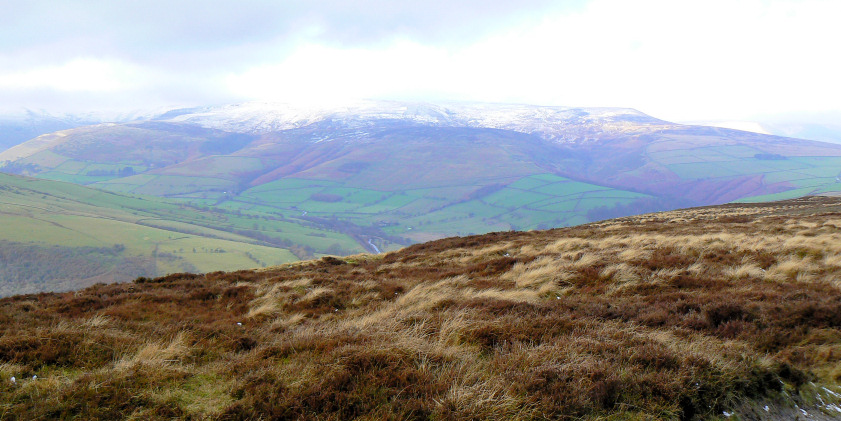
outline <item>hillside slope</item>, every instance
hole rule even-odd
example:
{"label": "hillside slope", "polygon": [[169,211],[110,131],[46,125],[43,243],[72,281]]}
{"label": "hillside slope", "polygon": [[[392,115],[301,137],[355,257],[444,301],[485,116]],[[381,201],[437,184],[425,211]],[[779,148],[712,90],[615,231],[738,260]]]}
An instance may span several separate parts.
{"label": "hillside slope", "polygon": [[153,121],[92,126],[44,135],[0,154],[3,171],[96,186],[110,191],[162,196],[196,205],[274,213],[290,218],[303,215],[315,221],[337,219],[365,237],[380,242],[382,250],[399,247],[386,236],[408,238],[416,242],[448,236],[512,229],[519,230],[567,226],[623,215],[740,200],[777,200],[841,189],[841,145],[837,145],[724,129],[673,124],[630,109],[549,107],[497,104],[434,104],[367,101],[342,107],[311,107],[255,103],[172,111]]}
{"label": "hillside slope", "polygon": [[291,262],[300,259],[292,251],[303,257],[326,253],[347,253],[365,250],[350,237],[313,226],[305,227],[298,223],[264,215],[228,212],[210,208],[197,209],[152,197],[127,196],[66,183],[0,174],[0,213],[3,225],[0,231],[0,296],[41,291],[62,291],[84,287],[99,282],[129,281],[140,276],[158,276],[173,272],[231,270]]}
{"label": "hillside slope", "polygon": [[139,111],[126,113],[112,112],[95,112],[79,114],[52,114],[41,110],[21,109],[16,111],[6,110],[0,114],[0,152],[37,137],[41,135],[72,128],[91,125],[106,122],[124,122],[149,119],[161,113],[154,112],[143,112]]}
{"label": "hillside slope", "polygon": [[707,419],[737,412],[743,419],[790,419],[807,414],[814,419],[830,419],[841,414],[841,199],[823,197],[762,204],[736,204],[637,216],[559,230],[499,233],[434,241],[385,254],[323,259],[257,270],[201,275],[182,274],[128,284],[95,286],[75,293],[17,296],[0,300],[0,418],[168,419],[173,417],[221,419],[469,419],[597,419]]}

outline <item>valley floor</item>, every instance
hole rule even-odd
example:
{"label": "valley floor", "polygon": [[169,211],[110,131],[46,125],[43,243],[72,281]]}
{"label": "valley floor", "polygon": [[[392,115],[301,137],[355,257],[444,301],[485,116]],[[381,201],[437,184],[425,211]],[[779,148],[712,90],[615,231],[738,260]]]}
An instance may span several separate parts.
{"label": "valley floor", "polygon": [[440,240],[384,254],[322,259],[256,270],[201,275],[179,274],[127,284],[99,285],[78,292],[16,296],[0,300],[0,419],[66,418],[107,419],[712,419],[735,415],[745,419],[782,417],[805,410],[813,419],[841,417],[841,198],[818,197],[763,204],[737,204],[644,215],[549,231],[509,232]]}

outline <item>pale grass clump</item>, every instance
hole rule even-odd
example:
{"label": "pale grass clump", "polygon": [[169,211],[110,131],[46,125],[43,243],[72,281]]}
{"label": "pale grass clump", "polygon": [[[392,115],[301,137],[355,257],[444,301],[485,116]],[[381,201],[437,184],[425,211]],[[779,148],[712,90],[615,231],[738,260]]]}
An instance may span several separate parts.
{"label": "pale grass clump", "polygon": [[276,319],[271,323],[270,328],[272,331],[285,330],[289,329],[298,325],[302,323],[305,319],[305,315],[300,313],[295,313],[288,316],[280,317]]}
{"label": "pale grass clump", "polygon": [[773,363],[768,357],[756,357],[750,346],[740,341],[726,340],[698,333],[683,333],[679,336],[668,330],[644,330],[640,329],[636,332],[661,344],[680,355],[690,356],[706,360],[725,372],[735,372],[744,365],[758,358],[761,365],[769,368]]}
{"label": "pale grass clump", "polygon": [[824,234],[822,235],[809,236],[803,235],[797,235],[789,238],[783,243],[783,247],[788,250],[807,250],[817,254],[823,253],[826,251],[841,251],[841,236],[834,234]]}
{"label": "pale grass clump", "polygon": [[660,268],[650,274],[650,280],[657,284],[660,281],[670,281],[678,277],[684,272],[683,268],[673,268]]}
{"label": "pale grass clump", "polygon": [[548,282],[556,282],[561,281],[573,275],[565,269],[565,267],[562,262],[552,258],[543,256],[529,263],[517,263],[507,272],[500,277],[501,280],[514,281],[516,287],[521,288],[539,287]]}
{"label": "pale grass clump", "polygon": [[618,252],[620,259],[626,261],[650,259],[657,249],[671,247],[676,249],[681,253],[687,254],[695,250],[701,249],[720,250],[727,250],[732,247],[730,235],[709,234],[701,235],[677,235],[647,234],[632,234],[619,241],[606,241],[614,251]]}
{"label": "pale grass clump", "polygon": [[639,281],[641,278],[636,268],[624,262],[621,263],[608,265],[601,270],[599,274],[601,278],[613,280],[612,281],[617,284],[625,284]]}
{"label": "pale grass clump", "polygon": [[297,289],[309,287],[312,284],[313,280],[307,277],[298,278],[293,280],[281,282],[279,286],[291,289]]}
{"label": "pale grass clump", "polygon": [[594,254],[582,254],[579,258],[572,263],[571,266],[576,269],[580,269],[593,266],[602,263],[602,257]]}
{"label": "pale grass clump", "polygon": [[619,231],[623,231],[628,228],[628,224],[622,222],[612,221],[604,221],[606,222],[599,223],[594,225],[604,232]]}
{"label": "pale grass clump", "polygon": [[297,301],[297,303],[310,303],[317,300],[322,297],[333,293],[334,291],[332,289],[325,287],[320,287],[320,286],[308,290],[306,294]]}
{"label": "pale grass clump", "polygon": [[432,283],[426,283],[418,284],[394,301],[389,307],[395,307],[410,311],[426,310],[434,307],[443,301],[459,296],[457,289],[470,281],[464,274],[459,276],[445,279]]}
{"label": "pale grass clump", "polygon": [[51,330],[55,332],[70,333],[77,333],[81,329],[83,329],[80,323],[76,321],[72,321],[65,319],[61,319]]}
{"label": "pale grass clump", "polygon": [[817,276],[813,273],[806,271],[808,272],[798,272],[795,278],[796,282],[814,282],[818,280]]}
{"label": "pale grass clump", "polygon": [[627,289],[635,286],[641,283],[642,278],[634,267],[623,262],[621,263],[608,265],[600,271],[599,276],[604,279],[608,279],[612,281],[608,284],[607,293],[608,295],[621,293]]}
{"label": "pale grass clump", "polygon": [[539,296],[541,292],[524,288],[516,289],[501,289],[493,288],[477,290],[467,286],[470,279],[463,275],[459,276],[442,280],[435,283],[417,285],[394,301],[389,307],[394,307],[409,311],[424,311],[432,308],[446,300],[495,299],[522,302],[534,302]]}
{"label": "pale grass clump", "polygon": [[[527,302],[532,303],[538,301],[540,294],[540,290],[536,291],[527,289],[512,289],[504,290],[492,288],[488,289],[475,290],[471,288],[464,291],[463,297],[470,299],[472,298],[483,299],[490,299],[517,302]],[[548,291],[554,289],[550,286],[542,291]]]}
{"label": "pale grass clump", "polygon": [[[456,248],[452,249],[446,250],[438,255],[438,257],[441,261],[448,262],[461,262],[461,263],[469,261],[475,257],[473,251],[463,248]],[[407,263],[403,262],[402,264],[404,265]]]}
{"label": "pale grass clump", "polygon": [[567,238],[563,238],[552,243],[546,246],[543,251],[544,253],[557,254],[573,251],[592,248],[594,245],[593,241],[583,239],[575,237],[569,237]]}
{"label": "pale grass clump", "polygon": [[553,366],[563,371],[585,374],[589,372],[598,371],[604,366],[604,361],[597,350],[613,347],[621,348],[623,342],[634,339],[639,336],[633,331],[641,328],[619,322],[605,321],[605,325],[586,324],[568,334],[556,337],[551,341],[538,344],[524,343],[518,343],[498,352],[492,362],[495,371],[506,372],[525,372],[536,367],[545,366]]}
{"label": "pale grass clump", "polygon": [[466,310],[462,310],[449,314],[449,317],[443,320],[438,330],[437,344],[442,347],[451,346],[458,346],[461,342],[462,337],[464,332],[472,325],[471,316]]}
{"label": "pale grass clump", "polygon": [[515,254],[525,256],[535,256],[540,254],[544,251],[544,246],[540,245],[531,244],[527,244],[520,247],[519,250],[511,254]]}
{"label": "pale grass clump", "polygon": [[[576,371],[581,367],[598,363],[588,353],[587,348],[599,349],[601,344],[612,343],[620,347],[622,343],[633,342],[637,343],[654,342],[671,350],[674,355],[705,360],[725,372],[736,373],[756,360],[755,354],[749,345],[738,341],[724,340],[699,333],[684,332],[678,335],[669,330],[655,329],[614,321],[604,321],[597,325],[589,326],[576,333],[576,339],[559,341],[551,349],[544,346],[532,348],[529,353],[530,358],[538,358],[542,360],[565,360],[577,366]],[[760,357],[759,361],[762,366],[770,367],[773,363],[766,357]]]}
{"label": "pale grass clump", "polygon": [[592,251],[597,253],[612,252],[622,249],[625,249],[634,244],[630,241],[628,236],[613,236],[611,237],[603,238],[596,241],[592,244]]}
{"label": "pale grass clump", "polygon": [[[354,317],[342,319],[339,324],[343,330],[357,330],[386,329],[397,331],[404,329],[398,326],[402,321],[412,317],[420,317],[428,311],[445,301],[493,300],[535,303],[548,294],[557,290],[557,283],[548,278],[538,282],[529,282],[527,287],[521,287],[510,289],[491,288],[477,289],[469,286],[470,279],[463,275],[431,283],[422,283],[415,286],[392,302],[384,303],[374,311],[368,311],[357,313],[350,312]],[[455,320],[460,323],[465,320],[462,318]],[[525,273],[529,273],[528,269],[520,269]],[[539,265],[538,270],[544,270]]]}
{"label": "pale grass clump", "polygon": [[480,253],[473,252],[475,253],[465,254],[459,257],[447,260],[447,262],[455,263],[461,265],[466,265],[473,264],[488,260],[490,258],[495,258],[500,256],[504,253],[499,253],[495,255],[487,255]]}
{"label": "pale grass clump", "polygon": [[413,358],[423,354],[429,353],[436,347],[437,343],[434,339],[436,330],[431,321],[427,320],[412,323],[402,329],[386,330],[378,332],[383,336],[391,336],[390,340],[385,340],[375,349],[394,354],[411,354]]}
{"label": "pale grass clump", "polygon": [[816,222],[809,221],[797,219],[791,219],[786,222],[784,226],[786,231],[793,232],[812,232],[813,229],[817,228],[821,225]]}
{"label": "pale grass clump", "polygon": [[[329,325],[309,324],[301,326],[292,332],[296,340],[304,342],[322,342],[328,339],[341,336],[346,337],[353,337],[364,335],[369,338],[376,338],[375,342],[367,347],[368,352],[378,350],[387,351],[397,348],[414,352],[423,352],[436,347],[440,348],[443,344],[432,341],[432,334],[434,330],[427,319],[422,321],[423,311],[406,311],[391,308],[390,311],[381,311],[374,314],[360,314],[356,317],[346,318]],[[411,323],[406,323],[409,319],[416,321]]]}
{"label": "pale grass clump", "polygon": [[744,262],[741,264],[725,268],[723,271],[724,276],[731,280],[735,280],[747,278],[753,278],[760,279],[764,278],[766,271],[764,270],[754,263],[750,262]]}
{"label": "pale grass clump", "polygon": [[359,331],[375,329],[380,329],[384,324],[392,325],[399,322],[404,319],[407,312],[405,312],[391,304],[389,304],[380,309],[353,317],[345,318],[339,321],[337,328],[341,331]]}
{"label": "pale grass clump", "polygon": [[562,286],[560,283],[553,281],[542,284],[536,291],[537,296],[541,297],[549,295],[559,295],[567,291],[570,287],[566,285]]}
{"label": "pale grass clump", "polygon": [[245,317],[251,319],[270,317],[281,312],[282,310],[280,305],[277,300],[273,299],[273,297],[262,297],[259,299],[255,299],[252,303],[251,307]]}
{"label": "pale grass clump", "polygon": [[841,229],[841,220],[835,219],[831,219],[824,221],[823,226],[826,227],[830,228]]}
{"label": "pale grass clump", "polygon": [[771,252],[775,252],[781,249],[784,240],[782,236],[776,235],[763,236],[759,237],[742,234],[734,234],[732,241],[734,250],[751,252],[754,253],[762,251]]}
{"label": "pale grass clump", "polygon": [[183,332],[179,332],[169,343],[165,344],[158,342],[148,341],[131,357],[126,356],[117,361],[114,368],[118,370],[124,370],[139,365],[154,367],[170,366],[172,363],[179,362],[190,352],[189,339],[189,335]]}
{"label": "pale grass clump", "polygon": [[278,313],[282,310],[279,301],[281,285],[277,284],[262,286],[255,291],[255,297],[249,304],[249,310],[245,317],[252,319],[262,317],[268,317]]}
{"label": "pale grass clump", "polygon": [[684,246],[689,249],[705,249],[726,251],[731,249],[739,240],[737,235],[726,232],[720,232],[713,234],[706,234],[698,237],[692,236],[683,236],[675,238],[684,241],[683,247]]}
{"label": "pale grass clump", "polygon": [[444,400],[439,406],[449,406],[458,409],[462,415],[470,418],[493,419],[526,419],[531,418],[535,415],[529,405],[525,404],[508,390],[508,387],[497,380],[481,379],[460,379],[461,381],[454,383],[446,393]]}
{"label": "pale grass clump", "polygon": [[447,278],[434,283],[423,283],[415,286],[395,300],[395,304],[408,310],[424,310],[433,307],[447,298],[448,293],[453,292],[453,287],[469,280],[465,275],[461,275],[451,278]]}
{"label": "pale grass clump", "polygon": [[[57,393],[60,393],[61,389],[66,388],[72,385],[72,380],[62,376],[55,376],[52,375],[44,377],[38,377],[37,380],[23,379],[19,383],[23,393],[30,396],[53,396]],[[0,405],[0,415],[2,412],[2,405]],[[8,378],[2,380],[8,381]]]}
{"label": "pale grass clump", "polygon": [[835,253],[831,254],[826,254],[822,260],[821,263],[825,266],[836,268],[841,268],[841,253]]}
{"label": "pale grass clump", "polygon": [[[766,272],[766,279],[780,282],[793,279],[797,280],[800,275],[816,271],[817,267],[810,259],[805,259],[794,256],[790,256],[770,267]],[[808,280],[804,278],[800,278],[803,280]]]}
{"label": "pale grass clump", "polygon": [[374,292],[368,292],[356,294],[352,297],[350,302],[350,306],[357,308],[362,307],[380,300],[380,295]]}
{"label": "pale grass clump", "polygon": [[619,259],[625,262],[639,260],[646,260],[652,257],[653,252],[647,249],[639,247],[632,247],[622,250],[618,255]]}
{"label": "pale grass clump", "polygon": [[[330,291],[325,288],[319,287],[308,290],[306,289],[312,285],[312,280],[308,278],[299,278],[291,280],[275,283],[265,283],[257,287],[254,293],[255,297],[249,304],[249,310],[245,317],[252,319],[270,318],[281,313],[284,303],[300,302],[305,303],[314,300]],[[307,291],[305,295],[301,297],[300,293]]]}
{"label": "pale grass clump", "polygon": [[9,381],[10,377],[15,376],[20,376],[24,372],[25,368],[24,366],[18,364],[7,362],[2,362],[0,365],[0,383],[4,382]]}
{"label": "pale grass clump", "polygon": [[474,256],[492,256],[503,255],[506,253],[510,254],[510,250],[513,250],[514,248],[513,242],[505,242],[496,244],[486,247],[474,250],[470,253]]}
{"label": "pale grass clump", "polygon": [[110,318],[106,316],[101,314],[97,314],[83,321],[81,325],[88,328],[101,328],[106,326],[111,322]]}

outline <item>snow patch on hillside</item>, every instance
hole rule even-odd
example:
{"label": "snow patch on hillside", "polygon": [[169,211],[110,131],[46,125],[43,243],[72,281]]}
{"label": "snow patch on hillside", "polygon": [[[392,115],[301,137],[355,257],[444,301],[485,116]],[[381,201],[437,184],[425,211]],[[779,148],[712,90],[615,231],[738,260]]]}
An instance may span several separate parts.
{"label": "snow patch on hillside", "polygon": [[602,133],[606,131],[617,131],[642,125],[658,125],[664,123],[633,109],[613,108],[587,108],[553,107],[507,104],[450,103],[438,104],[367,100],[338,105],[297,105],[267,102],[253,102],[198,109],[166,120],[171,122],[194,124],[204,127],[234,132],[259,134],[293,129],[324,121],[336,122],[351,127],[364,126],[366,122],[381,120],[398,120],[431,126],[487,128],[510,130],[524,133],[537,134],[547,139],[569,140],[581,138],[581,132]]}

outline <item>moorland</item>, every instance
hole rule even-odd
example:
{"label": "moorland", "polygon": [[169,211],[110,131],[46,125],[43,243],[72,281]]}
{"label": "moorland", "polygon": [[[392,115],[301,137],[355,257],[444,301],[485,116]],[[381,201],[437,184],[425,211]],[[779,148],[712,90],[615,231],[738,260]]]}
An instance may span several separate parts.
{"label": "moorland", "polygon": [[251,270],[138,278],[132,283],[97,285],[75,292],[31,294],[0,299],[0,419],[68,418],[101,419],[638,419],[716,419],[735,414],[742,419],[832,419],[841,413],[841,198],[811,197],[779,202],[702,207],[607,220],[569,228],[448,238],[385,253],[330,257]]}

